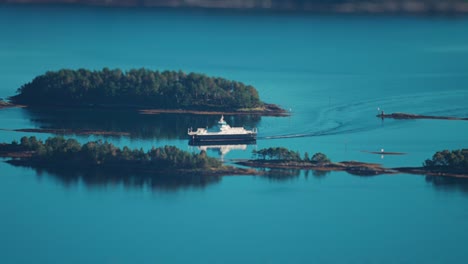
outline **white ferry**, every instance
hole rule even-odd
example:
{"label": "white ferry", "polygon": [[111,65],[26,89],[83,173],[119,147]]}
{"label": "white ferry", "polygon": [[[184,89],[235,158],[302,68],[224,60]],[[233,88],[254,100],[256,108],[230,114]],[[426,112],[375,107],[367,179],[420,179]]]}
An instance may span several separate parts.
{"label": "white ferry", "polygon": [[190,128],[188,131],[188,135],[190,139],[191,143],[214,143],[227,142],[225,143],[234,142],[247,142],[256,140],[257,133],[257,129],[248,130],[243,127],[232,127],[227,124],[224,120],[224,115],[218,122],[218,131],[208,131],[208,129],[202,128],[198,128],[195,132]]}

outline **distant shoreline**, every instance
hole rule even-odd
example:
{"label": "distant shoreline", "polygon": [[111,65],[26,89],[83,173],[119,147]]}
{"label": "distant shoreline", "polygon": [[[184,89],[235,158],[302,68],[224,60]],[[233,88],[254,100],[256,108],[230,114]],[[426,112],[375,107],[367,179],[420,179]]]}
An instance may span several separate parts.
{"label": "distant shoreline", "polygon": [[462,0],[444,1],[416,0],[407,1],[405,0],[390,0],[377,2],[370,0],[353,1],[353,0],[318,2],[312,2],[296,0],[273,0],[269,1],[253,0],[232,0],[228,1],[200,0],[187,1],[179,0],[149,0],[145,1],[135,0],[115,0],[113,1],[101,0],[0,0],[0,4],[4,3],[12,5],[32,5],[36,6],[55,5],[78,6],[116,7],[125,8],[159,8],[192,9],[227,10],[240,11],[257,11],[298,13],[323,14],[359,14],[382,15],[425,15],[429,16],[440,15],[449,16],[464,15],[468,15],[468,3]]}

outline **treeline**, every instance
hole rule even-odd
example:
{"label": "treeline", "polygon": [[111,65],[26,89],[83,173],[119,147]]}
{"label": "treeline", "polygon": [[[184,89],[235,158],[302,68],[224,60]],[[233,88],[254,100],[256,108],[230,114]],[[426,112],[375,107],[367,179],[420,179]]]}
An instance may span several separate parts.
{"label": "treeline", "polygon": [[433,170],[438,170],[445,171],[443,170],[457,171],[468,172],[468,149],[462,149],[458,150],[451,150],[453,151],[445,150],[436,152],[431,159],[427,159],[423,164],[425,168]]}
{"label": "treeline", "polygon": [[193,73],[187,74],[181,71],[153,71],[143,68],[126,71],[104,68],[99,71],[92,71],[85,69],[74,70],[64,69],[57,71],[50,71],[33,79],[30,83],[25,84],[18,89],[17,95],[10,97],[10,101],[17,104],[53,106],[62,106],[66,105],[79,106],[107,106],[144,107],[161,109],[234,110],[245,108],[256,108],[262,106],[257,90],[252,86],[237,82],[215,77],[209,77],[203,74]]}
{"label": "treeline", "polygon": [[266,148],[258,150],[253,150],[253,154],[257,159],[266,160],[266,159],[273,160],[289,161],[300,162],[323,163],[327,163],[331,162],[329,158],[324,154],[322,153],[316,153],[310,158],[308,152],[305,152],[303,157],[301,157],[300,153],[296,151],[292,151],[286,148],[282,147],[269,147],[271,148]]}
{"label": "treeline", "polygon": [[192,153],[180,150],[173,146],[168,146],[153,148],[146,152],[142,149],[130,149],[127,147],[119,148],[108,142],[98,141],[89,142],[82,145],[76,139],[66,139],[62,137],[53,137],[49,138],[44,142],[33,137],[22,137],[19,143],[14,141],[10,144],[0,146],[2,151],[30,152],[29,160],[36,162],[50,163],[60,166],[74,166],[93,167],[97,166],[102,167],[136,168],[165,171],[169,169],[209,169],[222,167],[222,163],[218,160],[207,156],[206,152]]}

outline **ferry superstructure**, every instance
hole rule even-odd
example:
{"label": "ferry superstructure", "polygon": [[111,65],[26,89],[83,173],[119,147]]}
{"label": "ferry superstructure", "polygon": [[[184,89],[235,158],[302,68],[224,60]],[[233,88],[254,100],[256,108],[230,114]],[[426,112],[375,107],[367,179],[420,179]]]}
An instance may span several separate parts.
{"label": "ferry superstructure", "polygon": [[228,125],[224,119],[224,116],[221,116],[221,118],[218,122],[218,131],[211,132],[204,128],[198,128],[195,132],[190,128],[188,131],[189,140],[193,143],[220,143],[227,142],[225,143],[236,142],[247,142],[256,140],[257,133],[257,129],[248,130],[243,127],[232,127]]}

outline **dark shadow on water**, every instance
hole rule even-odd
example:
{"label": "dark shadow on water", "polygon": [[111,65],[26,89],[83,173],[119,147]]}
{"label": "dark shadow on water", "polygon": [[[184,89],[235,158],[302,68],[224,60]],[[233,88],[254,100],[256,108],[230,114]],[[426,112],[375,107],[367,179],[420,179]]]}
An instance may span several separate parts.
{"label": "dark shadow on water", "polygon": [[303,172],[305,180],[306,179],[310,178],[309,177],[311,173],[314,178],[324,178],[328,173],[329,175],[330,171],[307,170],[292,169],[260,169],[266,173],[266,174],[262,177],[269,180],[274,181],[280,182],[285,181],[296,180],[300,178],[301,172]]}
{"label": "dark shadow on water", "polygon": [[124,172],[109,171],[98,169],[91,169],[81,172],[75,172],[63,167],[37,168],[29,166],[15,165],[12,166],[18,166],[32,168],[36,173],[38,177],[44,177],[44,175],[51,177],[66,187],[76,185],[82,182],[86,187],[93,188],[99,188],[111,186],[122,185],[127,188],[141,189],[142,188],[149,188],[154,191],[174,192],[186,189],[203,189],[209,185],[218,183],[222,180],[220,176],[210,176],[190,175],[184,174],[182,175],[174,174],[132,173]]}
{"label": "dark shadow on water", "polygon": [[314,170],[313,172],[312,170],[312,175],[316,178],[324,178],[328,173],[329,175],[330,171],[324,171]]}
{"label": "dark shadow on water", "polygon": [[[172,114],[157,114],[153,115],[141,114],[136,111],[126,110],[120,110],[60,108],[27,108],[23,110],[35,126],[44,129],[90,130],[106,131],[122,133],[129,133],[131,138],[154,139],[152,138],[165,139],[187,139],[187,128],[208,128],[216,126],[217,122],[220,117],[216,115]],[[254,115],[240,115],[238,116],[225,116],[225,120],[232,126],[243,126],[247,128],[257,127],[262,117]]]}
{"label": "dark shadow on water", "polygon": [[431,183],[435,189],[443,191],[459,191],[467,195],[468,195],[468,179],[464,178],[445,177],[441,176],[426,176],[425,178],[426,182]]}

